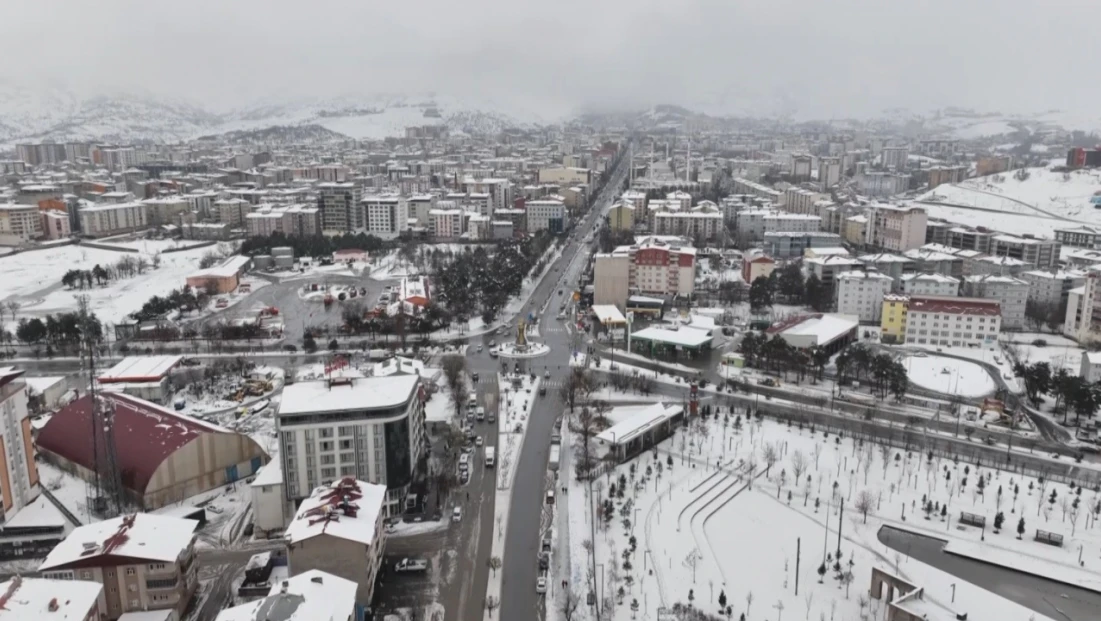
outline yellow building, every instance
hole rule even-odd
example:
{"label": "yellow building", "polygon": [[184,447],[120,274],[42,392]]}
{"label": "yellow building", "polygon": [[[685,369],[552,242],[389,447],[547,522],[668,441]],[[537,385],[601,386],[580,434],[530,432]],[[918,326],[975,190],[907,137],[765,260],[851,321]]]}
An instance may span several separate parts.
{"label": "yellow building", "polygon": [[607,215],[609,226],[614,230],[633,230],[634,226],[634,220],[635,208],[630,202],[620,202],[611,208]]}
{"label": "yellow building", "polygon": [[900,343],[904,341],[906,330],[906,321],[909,303],[909,296],[889,294],[883,297],[881,316],[881,339],[885,342],[891,342]]}
{"label": "yellow building", "polygon": [[860,246],[865,243],[865,239],[868,220],[866,216],[862,215],[858,215],[846,219],[844,222],[844,227],[841,232],[843,240],[847,243]]}

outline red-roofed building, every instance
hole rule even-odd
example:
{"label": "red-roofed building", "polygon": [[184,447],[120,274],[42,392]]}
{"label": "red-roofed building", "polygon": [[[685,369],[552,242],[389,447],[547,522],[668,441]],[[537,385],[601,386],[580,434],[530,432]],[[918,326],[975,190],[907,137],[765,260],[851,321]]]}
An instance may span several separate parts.
{"label": "red-roofed building", "polygon": [[1001,329],[1001,305],[997,300],[940,296],[911,296],[907,312],[905,342],[909,344],[957,347],[966,346],[988,346],[996,343]]}
{"label": "red-roofed building", "polygon": [[[131,501],[148,511],[253,475],[270,458],[263,449],[248,436],[198,420],[126,394],[101,392],[99,396],[104,407],[114,407],[115,444],[123,486],[129,493]],[[37,445],[43,458],[83,478],[90,478],[94,465],[94,450],[92,440],[92,396],[86,395],[58,411],[38,434]]]}

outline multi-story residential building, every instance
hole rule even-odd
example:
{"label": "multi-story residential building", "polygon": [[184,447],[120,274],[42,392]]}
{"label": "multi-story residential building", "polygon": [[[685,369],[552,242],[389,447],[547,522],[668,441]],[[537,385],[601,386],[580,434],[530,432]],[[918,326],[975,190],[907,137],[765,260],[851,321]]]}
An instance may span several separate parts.
{"label": "multi-story residential building", "polygon": [[613,252],[595,255],[594,274],[594,304],[612,304],[624,309],[628,295],[637,293],[661,296],[690,295],[694,290],[696,263],[696,248],[676,245],[659,239],[645,238],[637,244],[618,247]]}
{"label": "multi-story residential building", "polygon": [[100,204],[79,208],[82,234],[93,237],[104,236],[133,231],[145,228],[149,226],[146,214],[146,208],[141,202]]}
{"label": "multi-story residential building", "polygon": [[791,154],[791,171],[792,179],[796,181],[805,181],[811,179],[811,172],[813,165],[813,157],[808,154]]}
{"label": "multi-story residential building", "polygon": [[1056,241],[1065,246],[1094,249],[1101,246],[1101,229],[1083,225],[1074,228],[1064,229],[1058,229],[1054,231]]}
{"label": "multi-story residential building", "polygon": [[892,291],[896,293],[902,291],[902,276],[914,272],[916,268],[915,262],[905,256],[889,253],[865,254],[857,257],[865,266],[866,270],[874,269],[880,273],[890,276],[893,282]]}
{"label": "multi-story residential building", "polygon": [[559,166],[561,167],[553,167],[541,168],[538,173],[538,182],[542,184],[557,184],[561,186],[570,186],[580,184],[592,184],[592,170],[585,168]]}
{"label": "multi-story residential building", "polygon": [[805,233],[792,233],[784,231],[765,233],[764,248],[767,254],[778,259],[788,259],[805,255],[808,248],[835,248],[841,245],[841,237],[833,233],[824,233],[820,231]]}
{"label": "multi-story residential building", "polygon": [[151,226],[160,226],[179,223],[179,214],[187,213],[191,211],[190,203],[182,196],[146,199],[140,202],[146,206],[147,220]]}
{"label": "multi-story residential building", "polygon": [[926,211],[920,207],[874,204],[869,207],[866,213],[868,220],[865,232],[865,244],[897,252],[903,252],[920,247],[925,243],[927,216]]}
{"label": "multi-story residential building", "polygon": [[902,275],[900,281],[900,292],[906,295],[918,295],[948,297],[959,296],[960,280],[950,276],[934,272],[926,273],[911,273]]}
{"label": "multi-story residential building", "polygon": [[847,256],[837,255],[832,255],[818,258],[807,259],[803,260],[803,270],[808,278],[812,275],[816,276],[822,284],[834,287],[837,278],[840,274],[863,267],[859,260]]}
{"label": "multi-story residential building", "polygon": [[656,235],[676,235],[692,239],[699,238],[709,240],[718,236],[723,230],[723,215],[716,206],[710,205],[700,205],[687,211],[660,211],[651,213],[651,232]]}
{"label": "multi-story residential building", "polygon": [[984,156],[977,158],[975,176],[983,176],[1006,172],[1013,168],[1014,160],[1012,155],[997,155],[993,156]]}
{"label": "multi-story residential building", "polygon": [[566,214],[564,202],[555,200],[541,200],[537,201],[529,201],[525,205],[527,232],[534,233],[544,230],[554,234],[563,233],[566,223]]}
{"label": "multi-story residential building", "polygon": [[1036,270],[1019,273],[1017,277],[1029,284],[1028,300],[1058,306],[1067,302],[1070,291],[1083,286],[1086,279],[1086,273],[1074,270],[1054,270],[1050,271]]}
{"label": "multi-story residential building", "polygon": [[387,486],[386,515],[399,515],[425,448],[424,390],[418,374],[401,374],[383,377],[364,377],[353,369],[337,368],[327,380],[298,382],[285,388],[277,420],[285,484],[284,492],[288,500],[297,505],[319,485],[326,485],[348,476]]}
{"label": "multi-story residential building", "polygon": [[103,585],[97,582],[78,580],[57,580],[26,577],[17,574],[12,578],[0,584],[0,621],[101,621],[108,616],[100,605],[103,595]]}
{"label": "multi-story residential building", "polygon": [[614,230],[621,230],[628,231],[633,230],[635,220],[636,208],[632,203],[624,201],[617,203],[610,208],[606,216],[609,226]]}
{"label": "multi-story residential building", "polygon": [[[435,195],[415,195],[408,198],[406,203],[407,207],[407,217],[411,224],[414,220],[417,226],[427,227],[429,223],[429,212],[436,208],[437,198]],[[485,202],[485,208],[488,209],[488,195],[485,195],[487,200]],[[480,209],[477,212],[482,213]]]}
{"label": "multi-story residential building", "polygon": [[942,244],[946,247],[950,248],[975,251],[983,253],[990,253],[993,238],[997,235],[995,231],[982,227],[957,226],[946,227]]}
{"label": "multi-story residential building", "polygon": [[30,418],[28,412],[28,398],[26,381],[23,377],[24,372],[13,367],[0,367],[0,520],[7,522],[20,510],[38,498],[40,492],[38,471],[36,465]]}
{"label": "multi-story residential building", "polygon": [[68,160],[64,144],[57,144],[48,143],[44,144],[20,144],[16,146],[16,157],[26,163],[35,166],[54,164]]}
{"label": "multi-story residential building", "polygon": [[[364,197],[359,205],[365,215],[366,233],[384,239],[393,239],[406,229],[407,220],[406,207],[401,197],[394,195],[374,195]],[[437,202],[437,208],[447,209],[456,207],[453,203],[445,206],[442,202]],[[431,212],[429,216],[431,223]]]}
{"label": "multi-story residential building", "polygon": [[1043,269],[1054,267],[1058,265],[1061,249],[1061,242],[1054,240],[1037,238],[1031,235],[1017,236],[1001,234],[993,236],[989,254],[999,257],[1007,257],[1020,260],[1036,268]]}
{"label": "multi-story residential building", "polygon": [[909,296],[896,294],[888,294],[883,297],[880,322],[881,334],[881,340],[886,343],[900,343],[905,339],[906,329],[906,319],[909,301]]}
{"label": "multi-story residential building", "polygon": [[54,210],[41,210],[40,213],[44,239],[52,240],[63,239],[71,236],[71,218],[67,212]]}
{"label": "multi-story residential building", "polygon": [[937,273],[958,278],[962,278],[964,274],[963,259],[954,255],[927,248],[915,248],[904,252],[905,257],[915,262],[917,271],[929,273]]}
{"label": "multi-story residential building", "polygon": [[911,296],[907,310],[905,340],[907,344],[924,344],[957,347],[966,346],[994,346],[1001,331],[1001,314],[1000,303],[996,300],[969,298],[926,296]]}
{"label": "multi-story residential building", "polygon": [[457,208],[442,208],[445,203],[450,204],[446,201],[442,201],[439,208],[431,210],[428,229],[429,234],[436,238],[452,238],[461,236],[464,232],[463,221],[464,223],[464,210]]}
{"label": "multi-story residential building", "polygon": [[1026,281],[1007,276],[985,275],[974,275],[965,278],[963,284],[963,294],[969,297],[998,300],[1001,306],[1001,328],[1011,330],[1019,330],[1025,327],[1025,308],[1028,297],[1029,285]]}
{"label": "multi-story residential building", "polygon": [[665,199],[668,202],[677,203],[681,211],[691,210],[693,198],[690,193],[678,190],[666,194]]}
{"label": "multi-story residential building", "polygon": [[766,255],[758,255],[744,257],[742,269],[742,278],[745,283],[751,283],[760,277],[768,278],[775,269],[775,261]]}
{"label": "multi-story residential building", "polygon": [[841,234],[846,243],[858,246],[864,245],[867,235],[868,217],[862,214],[846,218],[844,226]]}
{"label": "multi-story residential building", "polygon": [[43,236],[42,216],[37,205],[28,205],[9,203],[0,205],[0,244],[7,245],[20,245],[39,238]]}
{"label": "multi-story residential building", "polygon": [[1004,256],[988,256],[984,255],[973,258],[961,258],[964,264],[964,270],[967,275],[979,275],[988,274],[1006,276],[1015,276],[1028,270],[1033,266],[1022,260]]}
{"label": "multi-story residential building", "polygon": [[287,544],[287,559],[291,576],[297,576],[317,571],[328,573],[356,584],[355,599],[358,618],[362,618],[362,611],[372,604],[374,586],[382,563],[386,537],[385,524],[388,490],[386,486],[366,482],[347,476],[326,485],[315,488],[309,496],[303,500],[294,517],[285,529],[284,538]]}
{"label": "multi-story residential building", "polygon": [[940,157],[953,155],[959,151],[959,139],[940,139],[923,139],[919,141],[918,150],[920,154],[932,157]]}
{"label": "multi-story residential building", "polygon": [[139,513],[118,517],[78,527],[53,549],[37,570],[48,579],[93,581],[104,586],[99,604],[107,619],[114,620],[129,612],[170,609],[182,616],[198,586],[195,546],[197,521],[147,513]]}
{"label": "multi-story residential building", "polygon": [[214,192],[193,192],[182,196],[188,203],[192,211],[196,212],[203,217],[207,217],[212,213],[214,201],[218,199],[218,194]]}
{"label": "multi-story residential building", "polygon": [[784,211],[789,213],[806,214],[821,217],[820,208],[832,204],[828,200],[828,195],[823,194],[797,187],[789,187],[784,192]]}
{"label": "multi-story residential building", "polygon": [[837,275],[837,310],[838,314],[857,316],[861,322],[880,322],[884,296],[889,294],[894,283],[890,276],[873,271],[866,271],[860,270],[841,273]]}
{"label": "multi-story residential building", "polygon": [[636,208],[636,217],[645,218],[647,211],[647,196],[646,192],[635,190],[627,190],[620,197],[622,201],[631,203]]}
{"label": "multi-story residential building", "polygon": [[211,217],[216,222],[229,225],[232,229],[245,226],[245,220],[247,216],[252,210],[252,205],[249,201],[239,198],[228,198],[214,201],[212,205]]}
{"label": "multi-story residential building", "polygon": [[932,189],[944,184],[958,183],[967,178],[968,166],[933,166],[925,170],[928,180],[928,188]]}
{"label": "multi-story residential building", "polygon": [[367,220],[365,212],[360,203],[362,197],[360,188],[353,183],[327,182],[318,185],[318,207],[320,211],[323,234],[328,235],[338,235],[347,232],[367,232]]}
{"label": "multi-story residential building", "polygon": [[864,172],[858,179],[859,186],[862,194],[873,197],[888,197],[898,195],[907,191],[909,187],[910,175],[890,172]]}
{"label": "multi-story residential building", "polygon": [[746,179],[738,177],[733,177],[733,193],[738,194],[749,194],[769,201],[773,204],[778,206],[783,204],[783,193],[765,185]]}
{"label": "multi-story residential building", "polygon": [[818,184],[824,191],[836,185],[840,182],[842,171],[840,157],[823,157],[819,159],[818,176]]}
{"label": "multi-story residential building", "polygon": [[882,167],[889,170],[902,171],[908,169],[909,148],[904,146],[898,146],[894,147],[884,147],[881,152],[881,163]]}
{"label": "multi-story residential building", "polygon": [[1068,295],[1066,314],[1064,319],[1063,334],[1083,344],[1092,343],[1101,340],[1101,286],[1099,286],[1099,274],[1095,271],[1088,271],[1083,286],[1071,290]]}

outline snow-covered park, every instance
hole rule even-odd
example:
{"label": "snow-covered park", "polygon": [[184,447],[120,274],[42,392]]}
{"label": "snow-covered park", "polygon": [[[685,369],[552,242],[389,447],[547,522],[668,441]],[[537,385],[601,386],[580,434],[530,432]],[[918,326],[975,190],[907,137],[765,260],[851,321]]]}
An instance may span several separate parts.
{"label": "snow-covered park", "polygon": [[[1049,618],[880,543],[878,532],[885,526],[944,540],[950,553],[1041,575],[1101,592],[1101,530],[1095,525],[1101,508],[1097,484],[1082,487],[997,470],[987,464],[966,463],[839,436],[830,431],[724,413],[696,419],[651,450],[601,474],[589,484],[568,471],[569,565],[560,575],[570,583],[566,591],[556,587],[547,605],[548,618],[559,618],[567,591],[583,601],[594,585],[606,620],[661,619],[661,614],[688,605],[711,616],[700,619],[822,619],[847,620],[883,618],[885,603],[867,595],[873,566],[925,588],[924,602],[944,614],[968,612],[972,617],[1027,621]],[[1034,541],[1037,528],[1064,536],[1061,548]],[[983,516],[986,528],[960,524],[961,512]],[[581,603],[572,619],[594,619],[594,610]],[[572,433],[572,455],[583,454],[582,434]],[[1089,471],[1093,482],[1101,473]]]}

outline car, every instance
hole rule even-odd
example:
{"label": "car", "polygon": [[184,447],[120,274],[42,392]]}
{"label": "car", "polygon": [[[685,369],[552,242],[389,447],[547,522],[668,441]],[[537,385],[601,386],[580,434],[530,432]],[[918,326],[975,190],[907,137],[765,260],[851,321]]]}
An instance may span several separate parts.
{"label": "car", "polygon": [[464,485],[468,483],[470,479],[470,471],[465,471],[460,474],[460,484]]}
{"label": "car", "polygon": [[483,351],[483,347],[482,345],[478,345],[477,348],[477,352],[481,353]]}
{"label": "car", "polygon": [[498,352],[496,349],[492,349],[489,351],[489,355],[492,357],[496,358],[498,356]]}
{"label": "car", "polygon": [[475,440],[475,446],[479,447],[483,446],[483,439],[481,436],[477,436]]}
{"label": "car", "polygon": [[496,342],[495,340],[491,340],[489,343],[489,347],[491,348],[495,348],[496,346]]}
{"label": "car", "polygon": [[549,553],[545,552],[539,552],[539,567],[542,571],[549,567]]}
{"label": "car", "polygon": [[547,579],[544,575],[537,578],[536,585],[536,592],[542,594],[546,593],[547,589]]}
{"label": "car", "polygon": [[458,506],[453,508],[451,521],[457,523],[462,521],[462,508]]}
{"label": "car", "polygon": [[393,570],[397,573],[413,573],[424,572],[428,570],[428,561],[423,559],[408,558],[404,558],[396,563]]}

